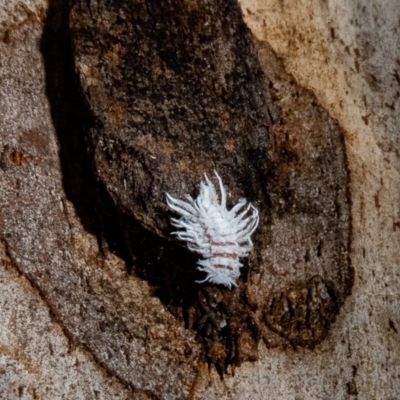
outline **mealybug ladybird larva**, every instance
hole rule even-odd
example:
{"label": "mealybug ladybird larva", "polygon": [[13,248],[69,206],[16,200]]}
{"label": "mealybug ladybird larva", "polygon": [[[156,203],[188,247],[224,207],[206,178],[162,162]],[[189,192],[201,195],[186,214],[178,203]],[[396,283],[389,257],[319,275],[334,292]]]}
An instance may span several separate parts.
{"label": "mealybug ladybird larva", "polygon": [[200,182],[200,194],[195,200],[189,195],[185,196],[187,201],[176,199],[167,193],[167,203],[170,208],[181,215],[180,219],[171,218],[172,225],[183,230],[173,232],[179,239],[187,242],[187,247],[192,251],[199,253],[203,257],[198,262],[198,269],[205,272],[207,276],[201,283],[207,281],[216,284],[224,285],[230,288],[237,285],[236,281],[240,275],[239,269],[242,265],[238,259],[247,257],[253,246],[252,242],[250,237],[257,227],[259,220],[258,211],[250,202],[243,211],[246,201],[243,197],[229,212],[226,207],[226,192],[219,174],[214,171],[219,183],[221,195],[220,202],[214,185],[205,174],[205,181]]}

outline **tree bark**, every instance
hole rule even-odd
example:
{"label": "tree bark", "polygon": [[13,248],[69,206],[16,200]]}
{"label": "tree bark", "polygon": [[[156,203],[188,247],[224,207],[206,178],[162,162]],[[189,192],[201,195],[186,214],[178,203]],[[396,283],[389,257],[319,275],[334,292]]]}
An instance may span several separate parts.
{"label": "tree bark", "polygon": [[[0,132],[0,294],[1,312],[0,398],[115,398],[119,399],[248,398],[317,399],[396,398],[399,388],[399,283],[400,171],[398,128],[399,67],[398,8],[394,1],[374,8],[358,1],[351,6],[320,3],[290,4],[252,0],[203,2],[199,1],[50,1],[13,0],[0,7]],[[228,193],[228,209],[243,196],[260,210],[260,222],[249,259],[244,259],[237,288],[195,283],[205,277],[196,269],[197,256],[170,235],[172,214],[165,203],[165,191],[181,199],[187,193],[196,198],[204,172],[212,179],[214,169],[220,174]]]}

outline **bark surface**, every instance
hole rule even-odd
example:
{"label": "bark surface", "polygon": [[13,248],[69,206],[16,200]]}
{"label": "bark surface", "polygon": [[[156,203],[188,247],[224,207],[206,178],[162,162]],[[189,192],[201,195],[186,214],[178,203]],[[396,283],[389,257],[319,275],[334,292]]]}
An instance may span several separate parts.
{"label": "bark surface", "polygon": [[[400,174],[398,125],[399,69],[398,2],[369,6],[360,0],[347,4],[240,0],[247,28],[236,2],[125,2],[76,1],[12,0],[0,3],[0,354],[0,397],[8,399],[247,399],[338,398],[397,398],[400,388],[398,373],[399,354]],[[196,256],[171,237],[170,217],[175,216],[166,208],[164,190],[181,199],[187,192],[196,198],[204,171],[211,177],[214,168],[221,174],[228,191],[229,208],[244,196],[259,208],[262,222],[254,237],[254,249],[244,266],[238,288],[231,291],[217,286],[197,284]]]}
{"label": "bark surface", "polygon": [[[257,359],[257,347],[260,337],[270,346],[292,345],[313,347],[324,338],[352,286],[352,273],[348,256],[350,222],[347,189],[348,182],[342,132],[309,92],[298,86],[287,73],[270,48],[263,46],[262,53],[268,66],[267,75],[262,72],[257,52],[236,1],[205,3],[201,1],[165,2],[137,1],[131,2],[75,1],[71,11],[70,22],[75,62],[88,111],[92,118],[87,134],[94,174],[98,177],[115,206],[114,220],[119,220],[124,243],[132,260],[133,272],[157,287],[157,294],[172,313],[194,332],[204,351],[205,359],[223,373],[230,364],[239,365],[244,361]],[[242,196],[257,206],[261,216],[253,253],[245,267],[239,288],[232,291],[210,285],[198,285],[195,281],[205,278],[195,268],[196,256],[171,239],[170,212],[166,204],[165,191],[181,199],[187,193],[197,197],[198,184],[204,173],[213,176],[213,168],[220,173],[229,191],[230,207]]]}

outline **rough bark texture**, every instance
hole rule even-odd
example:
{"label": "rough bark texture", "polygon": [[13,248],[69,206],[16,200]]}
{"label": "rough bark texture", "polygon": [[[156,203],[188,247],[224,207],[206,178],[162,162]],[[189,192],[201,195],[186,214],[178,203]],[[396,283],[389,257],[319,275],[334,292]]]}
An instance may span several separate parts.
{"label": "rough bark texture", "polygon": [[[84,167],[86,154],[82,130],[85,126],[84,110],[80,109],[79,97],[75,89],[68,38],[64,29],[68,9],[57,4],[50,11],[43,33],[38,23],[22,27],[15,36],[9,35],[2,60],[5,84],[2,89],[12,88],[2,103],[2,114],[6,116],[3,127],[1,154],[1,237],[11,264],[30,281],[46,302],[69,340],[87,349],[104,371],[116,377],[131,396],[138,389],[157,397],[186,398],[198,371],[198,350],[193,337],[151,294],[151,289],[140,280],[132,282],[125,267],[109,253],[105,257],[98,248],[96,239],[86,234],[75,215],[72,205],[67,202],[66,195],[77,205],[76,211],[83,215],[87,229],[97,229],[89,207],[95,204],[94,186],[89,169]],[[49,107],[43,99],[41,107],[34,107],[35,100],[45,93],[49,99],[55,131],[49,118]],[[25,99],[16,113],[13,109],[12,95]],[[20,80],[18,75],[13,75],[14,68],[20,68],[21,76],[36,76],[37,80]],[[16,59],[12,54],[25,46],[30,50]],[[35,50],[39,43],[43,52],[45,68],[40,63],[41,55]],[[58,159],[57,139],[60,150]],[[47,81],[44,93],[44,77]]]}
{"label": "rough bark texture", "polygon": [[[180,13],[198,11],[198,2],[185,3],[172,15],[165,11],[174,4],[156,2],[141,10],[116,19],[101,42],[90,44],[93,27],[106,29],[107,19],[98,20],[94,6],[91,21],[82,14],[73,16],[74,55],[80,80],[76,79],[69,29],[69,6],[63,1],[11,0],[0,4],[0,326],[0,397],[9,399],[174,398],[240,399],[277,398],[281,399],[362,398],[397,398],[400,389],[399,314],[400,170],[398,132],[399,63],[398,6],[396,1],[373,7],[358,0],[350,6],[324,3],[241,0],[246,21],[259,40],[255,48],[235,6],[225,16],[219,3],[208,4],[186,25]],[[162,192],[166,190],[177,196],[196,195],[203,171],[210,173],[217,167],[229,191],[231,206],[243,195],[259,206],[263,219],[255,238],[255,247],[236,290],[194,285],[196,258],[169,238],[169,215]],[[153,97],[146,104],[144,121],[133,111],[151,91],[146,89],[147,67],[152,73],[154,91],[162,94],[167,81],[159,71],[170,72],[168,98]],[[348,226],[345,161],[342,138],[347,152],[352,218],[350,260],[356,274],[351,294],[346,299],[352,280],[347,255]],[[145,14],[151,15],[150,28],[135,29],[139,36],[110,35],[130,21],[146,21]],[[184,65],[203,70],[198,95],[188,92],[195,74]],[[117,77],[125,56],[132,65],[130,79],[106,80]],[[132,173],[141,170],[153,172],[157,185],[152,185],[146,172],[135,189]],[[143,44],[142,64],[134,65],[128,57]],[[204,158],[203,138],[213,132],[208,158]],[[204,43],[196,44],[202,22],[206,23]],[[265,160],[245,154],[248,149],[265,154]],[[147,138],[131,145],[129,135],[137,139],[144,130]],[[181,51],[177,54],[166,44],[178,41]],[[122,168],[136,159],[139,169]],[[159,139],[167,131],[170,148]],[[112,177],[107,163],[119,165]],[[190,27],[181,32],[173,20]],[[123,85],[138,85],[142,81],[140,92]],[[107,141],[107,151],[98,145],[102,139]],[[243,71],[227,80],[231,71]],[[203,162],[189,163],[194,155]],[[340,121],[341,130],[328,113]],[[109,146],[116,138],[120,147]],[[188,114],[188,107],[201,113]],[[115,12],[110,5],[104,13]]]}
{"label": "rough bark texture", "polygon": [[[134,272],[144,277],[157,287],[159,296],[173,314],[184,321],[187,328],[195,330],[197,338],[203,346],[206,359],[223,374],[229,364],[239,365],[246,360],[256,360],[258,341],[262,336],[270,347],[283,344],[279,337],[285,338],[292,346],[313,346],[324,338],[352,285],[352,271],[349,266],[348,249],[350,223],[347,193],[347,175],[342,132],[309,92],[299,87],[286,73],[270,49],[263,52],[270,69],[264,77],[249,31],[245,26],[236,0],[208,3],[192,1],[184,2],[133,2],[75,1],[72,9],[70,23],[73,39],[75,60],[86,101],[93,117],[88,136],[95,171],[114,203],[134,266]],[[166,190],[181,198],[188,192],[195,196],[197,183],[205,172],[212,174],[213,167],[221,174],[228,188],[231,203],[243,195],[260,209],[261,220],[255,241],[254,251],[240,287],[232,291],[196,283],[195,258],[168,239],[171,228],[165,197]]]}

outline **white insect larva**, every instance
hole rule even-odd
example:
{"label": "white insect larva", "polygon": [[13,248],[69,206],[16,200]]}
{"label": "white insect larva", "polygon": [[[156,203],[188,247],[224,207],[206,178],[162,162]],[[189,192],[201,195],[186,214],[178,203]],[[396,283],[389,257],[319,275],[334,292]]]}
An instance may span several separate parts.
{"label": "white insect larva", "polygon": [[200,194],[195,200],[189,195],[185,196],[187,201],[176,199],[167,193],[167,203],[170,208],[181,215],[180,219],[171,218],[172,225],[183,230],[172,233],[182,240],[186,241],[189,249],[200,254],[204,258],[198,261],[198,269],[205,272],[207,276],[202,282],[209,281],[215,284],[221,284],[230,288],[237,285],[236,282],[240,274],[239,270],[242,265],[238,259],[247,257],[253,246],[250,236],[257,227],[259,220],[258,210],[250,203],[245,208],[246,200],[242,198],[229,212],[226,207],[226,192],[221,179],[216,170],[214,172],[219,182],[221,197],[220,203],[214,186],[205,173],[205,181],[200,182]]}

